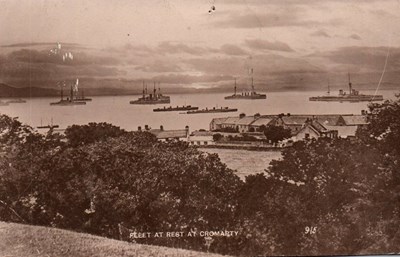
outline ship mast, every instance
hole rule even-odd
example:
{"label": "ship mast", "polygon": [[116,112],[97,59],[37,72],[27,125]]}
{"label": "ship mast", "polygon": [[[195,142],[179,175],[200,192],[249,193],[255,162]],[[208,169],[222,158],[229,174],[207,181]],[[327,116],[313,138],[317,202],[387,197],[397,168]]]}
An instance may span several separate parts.
{"label": "ship mast", "polygon": [[350,92],[348,93],[352,94],[352,84],[350,80],[350,73],[348,73],[349,86],[349,90]]}
{"label": "ship mast", "polygon": [[254,85],[253,72],[253,68],[251,68],[251,89],[252,87],[251,95],[253,95],[255,91],[254,89]]}
{"label": "ship mast", "polygon": [[144,99],[145,96],[145,90],[144,79],[142,82],[142,95]]}
{"label": "ship mast", "polygon": [[70,100],[72,103],[73,99],[73,88],[71,83],[70,88]]}
{"label": "ship mast", "polygon": [[236,83],[236,79],[235,77],[234,91],[234,95],[236,95],[237,89]]}
{"label": "ship mast", "polygon": [[328,81],[328,91],[327,92],[329,96],[330,94],[330,87],[329,78]]}

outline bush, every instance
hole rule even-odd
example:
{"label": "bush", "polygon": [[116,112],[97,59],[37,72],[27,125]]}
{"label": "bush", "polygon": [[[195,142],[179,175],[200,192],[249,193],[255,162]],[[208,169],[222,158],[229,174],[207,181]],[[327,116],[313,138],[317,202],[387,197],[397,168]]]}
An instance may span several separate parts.
{"label": "bush", "polygon": [[286,129],[281,126],[273,126],[275,125],[265,126],[264,125],[260,127],[260,131],[264,133],[267,138],[267,140],[269,140],[273,143],[278,143],[278,142],[291,137],[291,131],[290,129]]}
{"label": "bush", "polygon": [[[217,155],[202,153],[182,142],[168,143],[158,142],[154,135],[147,132],[136,132],[132,133],[122,132],[105,124],[92,124],[84,127],[75,126],[69,135],[67,144],[54,135],[45,136],[35,135],[35,140],[17,143],[12,143],[12,151],[8,151],[0,163],[0,198],[9,208],[1,206],[0,211],[4,220],[24,222],[34,224],[59,227],[88,232],[104,236],[119,238],[118,224],[141,231],[166,231],[219,230],[230,229],[234,221],[234,211],[237,204],[235,194],[242,183],[238,177],[220,161]],[[204,249],[203,241],[199,240],[181,240],[181,247],[187,248]],[[140,242],[171,246],[174,242],[167,238],[137,240]],[[89,134],[89,140],[80,140],[79,130]]]}

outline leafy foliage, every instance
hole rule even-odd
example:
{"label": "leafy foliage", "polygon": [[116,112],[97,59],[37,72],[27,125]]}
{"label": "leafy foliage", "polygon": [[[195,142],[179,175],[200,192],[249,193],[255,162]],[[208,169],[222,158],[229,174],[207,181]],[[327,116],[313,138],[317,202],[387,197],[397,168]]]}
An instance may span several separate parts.
{"label": "leafy foliage", "polygon": [[272,125],[266,126],[262,125],[260,128],[260,131],[264,133],[268,140],[269,140],[273,143],[276,143],[283,140],[291,137],[291,130],[289,129],[285,129],[284,127],[280,126],[276,126]]}
{"label": "leafy foliage", "polygon": [[[240,236],[231,238],[216,238],[209,250],[226,254],[243,255],[316,255],[367,254],[400,252],[400,153],[398,144],[400,132],[400,100],[370,105],[369,125],[358,130],[356,139],[321,139],[296,142],[291,148],[284,149],[280,160],[273,161],[265,173],[248,176],[244,183],[213,154],[202,153],[182,142],[160,143],[152,134],[145,132],[127,132],[108,124],[93,124],[69,127],[66,137],[51,133],[41,135],[14,119],[0,115],[0,214],[2,219],[86,231],[95,234],[118,238],[118,224],[141,231],[169,231],[236,230]],[[141,239],[137,242],[196,249],[204,249],[202,239],[161,239]],[[289,132],[275,127],[264,128],[268,139],[278,141],[289,136]]]}
{"label": "leafy foliage", "polygon": [[90,123],[87,125],[73,125],[67,128],[65,132],[66,137],[72,146],[76,146],[93,143],[93,142],[106,139],[112,137],[118,137],[128,132],[117,127],[107,123]]}
{"label": "leafy foliage", "polygon": [[[13,208],[0,207],[3,219],[8,220],[23,221],[33,224],[52,226],[84,231],[100,235],[119,238],[118,224],[141,231],[182,231],[214,229],[219,230],[227,229],[233,221],[234,210],[237,203],[235,195],[242,182],[219,159],[217,155],[205,154],[181,142],[169,143],[158,142],[155,136],[147,132],[126,133],[104,124],[92,124],[81,128],[76,126],[69,130],[66,143],[58,134],[50,134],[43,136],[33,133],[29,136],[35,140],[23,141],[19,139],[18,144],[13,144],[13,151],[8,151],[1,162],[0,199],[8,206]],[[182,242],[183,246],[203,249],[203,243],[201,239]],[[169,239],[162,239],[145,242],[166,245],[172,244]],[[84,134],[90,135],[86,141],[81,138]],[[7,125],[14,125],[7,120]],[[19,214],[16,218],[13,211]]]}

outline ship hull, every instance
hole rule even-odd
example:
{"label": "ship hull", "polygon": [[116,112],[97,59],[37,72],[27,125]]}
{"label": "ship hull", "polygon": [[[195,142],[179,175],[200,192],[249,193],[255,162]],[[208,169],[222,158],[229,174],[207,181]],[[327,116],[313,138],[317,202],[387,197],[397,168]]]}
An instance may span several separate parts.
{"label": "ship hull", "polygon": [[74,101],[82,102],[83,100],[83,102],[92,101],[92,99],[90,98],[77,98],[79,99],[74,99]]}
{"label": "ship hull", "polygon": [[153,109],[153,112],[161,112],[178,111],[183,111],[198,110],[198,107],[191,107],[187,106],[189,107],[184,107],[168,108],[161,108]]}
{"label": "ship hull", "polygon": [[62,101],[51,103],[50,104],[50,105],[65,106],[83,105],[86,105],[86,102],[82,101],[74,101],[62,100]]}
{"label": "ship hull", "polygon": [[375,101],[383,101],[383,96],[381,95],[375,95],[377,96],[369,95],[358,95],[356,96],[325,96],[311,97],[310,96],[309,101],[316,101],[335,102],[359,102],[368,101],[366,102]]}
{"label": "ship hull", "polygon": [[266,95],[261,94],[259,95],[248,96],[238,95],[226,96],[225,99],[228,100],[259,100],[268,98],[266,96]]}
{"label": "ship hull", "polygon": [[194,114],[211,113],[219,113],[232,112],[236,112],[239,110],[235,108],[230,108],[232,109],[214,109],[204,110],[200,110],[188,111],[187,114]]}
{"label": "ship hull", "polygon": [[168,104],[170,103],[170,99],[160,99],[156,100],[137,100],[131,101],[128,103],[132,104],[145,105],[164,104]]}

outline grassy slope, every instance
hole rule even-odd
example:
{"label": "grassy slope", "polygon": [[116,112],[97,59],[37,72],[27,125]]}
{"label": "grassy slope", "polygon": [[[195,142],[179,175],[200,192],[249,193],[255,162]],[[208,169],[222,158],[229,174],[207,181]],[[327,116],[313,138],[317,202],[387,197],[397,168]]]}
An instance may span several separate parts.
{"label": "grassy slope", "polygon": [[172,257],[191,256],[195,257],[200,256],[216,257],[221,255],[203,253],[179,249],[136,244],[129,243],[86,234],[73,232],[59,229],[10,223],[0,222],[0,257],[12,257],[29,256],[36,257],[40,256],[49,257],[47,256],[56,257],[68,256],[75,257],[87,257],[91,256],[102,257],[121,257],[152,256],[165,256]]}

